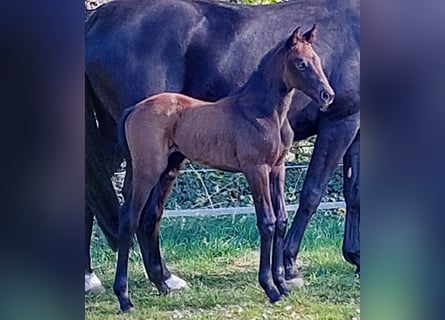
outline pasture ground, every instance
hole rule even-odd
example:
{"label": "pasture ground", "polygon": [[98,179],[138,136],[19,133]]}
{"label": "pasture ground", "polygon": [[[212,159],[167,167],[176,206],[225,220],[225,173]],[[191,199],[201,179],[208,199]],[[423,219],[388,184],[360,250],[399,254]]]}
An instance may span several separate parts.
{"label": "pasture ground", "polygon": [[[142,260],[138,249],[132,250],[129,264],[130,292],[135,308],[131,313],[123,315],[118,314],[118,302],[112,291],[115,263],[115,254],[108,248],[101,233],[96,228],[93,238],[93,265],[104,286],[106,291],[85,295],[85,320],[115,319],[304,319],[319,320],[317,319],[343,320],[360,319],[360,280],[353,276],[354,268],[344,261],[341,251],[344,218],[343,214],[324,212],[318,212],[311,221],[304,238],[299,259],[302,263],[301,272],[306,284],[302,289],[295,289],[291,294],[276,305],[271,305],[257,282],[259,237],[254,215],[195,218],[164,218],[162,222],[161,241],[164,256],[170,269],[188,282],[190,288],[164,296],[159,296],[155,289],[145,277]],[[294,218],[291,212],[290,222]]]}

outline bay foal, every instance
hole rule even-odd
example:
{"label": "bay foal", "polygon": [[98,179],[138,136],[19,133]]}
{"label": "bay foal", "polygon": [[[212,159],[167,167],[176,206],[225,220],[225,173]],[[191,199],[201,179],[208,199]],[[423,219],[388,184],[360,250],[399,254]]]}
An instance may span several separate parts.
{"label": "bay foal", "polygon": [[284,199],[284,161],[293,139],[293,132],[286,117],[295,89],[302,91],[318,103],[324,112],[334,99],[334,93],[323,71],[319,57],[312,48],[316,30],[315,26],[302,36],[298,27],[289,38],[280,42],[263,57],[257,69],[250,77],[245,85],[229,96],[212,103],[175,93],[163,93],[152,96],[127,109],[122,118],[120,134],[127,147],[132,164],[132,192],[127,211],[123,210],[120,217],[118,258],[114,289],[122,311],[128,311],[133,305],[129,299],[127,274],[130,239],[136,231],[145,233],[150,240],[146,245],[148,255],[142,256],[150,279],[161,293],[168,293],[168,286],[162,278],[164,265],[159,248],[159,224],[167,196],[185,158],[199,163],[204,166],[234,172],[242,172],[246,177],[253,196],[261,242],[260,249],[259,283],[265,291],[271,302],[275,302],[288,292],[285,284],[283,260],[283,249],[287,220]]}

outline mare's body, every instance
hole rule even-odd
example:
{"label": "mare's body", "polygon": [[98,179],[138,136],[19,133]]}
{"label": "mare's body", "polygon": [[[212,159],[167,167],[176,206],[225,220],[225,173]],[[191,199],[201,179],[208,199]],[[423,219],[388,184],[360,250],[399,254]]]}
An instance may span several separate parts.
{"label": "mare's body", "polygon": [[[306,225],[318,206],[332,173],[348,149],[344,161],[350,174],[345,175],[345,196],[347,204],[347,217],[344,247],[344,257],[359,268],[360,263],[359,234],[359,142],[358,133],[360,125],[359,114],[360,97],[359,93],[360,27],[359,1],[329,0],[304,0],[265,6],[246,6],[206,1],[185,1],[175,0],[157,1],[143,0],[121,1],[117,0],[99,7],[86,22],[86,109],[88,115],[95,114],[100,127],[95,127],[94,117],[88,116],[86,137],[87,143],[86,156],[88,165],[86,169],[87,199],[87,227],[94,213],[107,232],[110,244],[116,248],[118,203],[109,179],[124,157],[117,145],[117,124],[125,106],[134,104],[147,96],[166,91],[178,92],[209,101],[215,101],[240,87],[257,65],[260,59],[278,40],[283,38],[298,24],[308,27],[315,21],[324,38],[313,45],[321,56],[326,74],[336,93],[336,99],[328,112],[324,113],[304,94],[296,92],[288,117],[296,141],[317,134],[317,139],[300,198],[299,208],[286,241],[285,253],[286,277],[290,279],[298,275],[294,263]],[[157,186],[158,191],[171,188],[168,182]],[[85,271],[91,271],[87,254]],[[86,238],[86,252],[89,248],[88,228]],[[166,268],[164,278],[169,278],[170,274]]]}

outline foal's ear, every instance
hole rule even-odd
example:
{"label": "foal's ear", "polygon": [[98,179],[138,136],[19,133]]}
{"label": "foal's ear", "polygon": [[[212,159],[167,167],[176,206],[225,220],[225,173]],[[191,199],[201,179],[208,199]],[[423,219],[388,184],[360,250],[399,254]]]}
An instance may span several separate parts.
{"label": "foal's ear", "polygon": [[316,30],[317,32],[316,25],[315,23],[312,28],[307,32],[303,35],[304,39],[308,42],[312,44],[315,40],[316,36]]}
{"label": "foal's ear", "polygon": [[286,43],[286,48],[288,48],[288,49],[295,45],[297,42],[302,40],[303,39],[300,31],[300,26],[296,28],[293,33],[289,38]]}

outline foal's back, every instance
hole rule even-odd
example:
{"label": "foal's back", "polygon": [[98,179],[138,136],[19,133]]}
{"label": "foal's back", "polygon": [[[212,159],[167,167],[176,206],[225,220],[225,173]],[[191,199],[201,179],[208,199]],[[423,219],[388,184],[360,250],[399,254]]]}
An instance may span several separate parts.
{"label": "foal's back", "polygon": [[[139,144],[148,144],[153,142],[142,142],[147,136],[154,137],[157,143],[167,147],[169,154],[179,150],[186,157],[203,165],[231,171],[239,171],[239,165],[236,155],[236,135],[235,124],[233,120],[233,107],[229,98],[219,100],[215,103],[196,99],[178,93],[161,93],[148,98],[138,103],[127,122],[127,129],[134,142]],[[137,143],[133,140],[136,136],[140,136]],[[129,143],[131,151],[131,141]]]}
{"label": "foal's back", "polygon": [[[281,149],[279,145],[280,137],[280,123],[274,123],[274,119],[251,119],[243,113],[239,105],[246,104],[245,97],[241,96],[230,96],[214,102],[209,102],[192,98],[178,93],[162,93],[150,97],[138,103],[127,121],[127,137],[131,136],[128,142],[131,151],[133,144],[138,144],[137,150],[144,150],[149,155],[153,146],[161,147],[167,153],[180,152],[187,158],[204,166],[235,172],[241,171],[242,163],[247,154],[249,162],[269,162],[280,154]],[[141,149],[142,144],[147,146]],[[143,157],[148,155],[139,155]]]}

